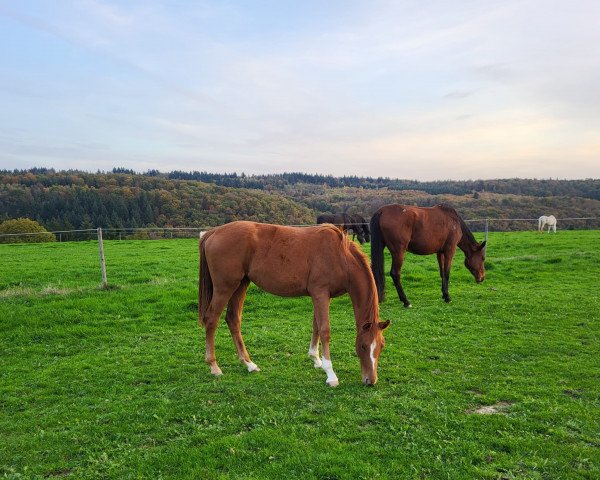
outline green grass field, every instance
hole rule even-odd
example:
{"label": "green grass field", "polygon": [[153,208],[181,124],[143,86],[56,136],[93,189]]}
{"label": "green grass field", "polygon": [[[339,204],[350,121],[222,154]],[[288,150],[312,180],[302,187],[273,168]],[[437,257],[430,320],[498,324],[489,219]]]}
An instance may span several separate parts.
{"label": "green grass field", "polygon": [[[436,258],[408,256],[402,280],[413,309],[402,309],[388,278],[387,300],[381,307],[381,319],[392,319],[379,365],[379,382],[375,388],[363,387],[354,347],[354,321],[348,296],[332,301],[332,359],[341,384],[336,390],[326,386],[324,371],[314,369],[307,355],[312,316],[309,298],[282,299],[251,288],[245,305],[243,331],[248,351],[263,371],[251,374],[239,363],[225,322],[217,330],[217,357],[225,375],[214,379],[203,359],[204,333],[197,325],[197,240],[105,242],[109,283],[115,288],[100,290],[98,248],[95,242],[0,246],[0,478],[303,478],[326,479],[361,478],[527,479],[600,478],[600,231],[560,231],[556,236],[533,233],[490,233],[487,280],[478,286],[463,265],[463,254],[458,252],[450,280],[451,305],[442,302]],[[497,414],[477,414],[476,408],[496,405]]]}

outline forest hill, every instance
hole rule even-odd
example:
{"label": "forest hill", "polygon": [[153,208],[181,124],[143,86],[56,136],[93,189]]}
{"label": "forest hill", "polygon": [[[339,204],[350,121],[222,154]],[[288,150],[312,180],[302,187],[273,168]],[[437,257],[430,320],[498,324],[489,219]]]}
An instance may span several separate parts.
{"label": "forest hill", "polygon": [[522,179],[422,182],[384,178],[340,177],[294,173],[271,175],[217,174],[202,172],[179,172],[161,173],[153,170],[141,175],[126,169],[115,169],[110,173],[93,173],[47,169],[0,171],[0,221],[12,218],[26,217],[37,221],[49,230],[102,227],[106,228],[141,227],[213,226],[240,219],[283,224],[313,224],[318,214],[339,212],[358,213],[366,217],[382,205],[389,203],[400,203],[423,206],[448,203],[454,206],[464,218],[504,218],[527,217],[536,218],[545,213],[551,213],[558,217],[600,217],[600,180],[542,180]]}

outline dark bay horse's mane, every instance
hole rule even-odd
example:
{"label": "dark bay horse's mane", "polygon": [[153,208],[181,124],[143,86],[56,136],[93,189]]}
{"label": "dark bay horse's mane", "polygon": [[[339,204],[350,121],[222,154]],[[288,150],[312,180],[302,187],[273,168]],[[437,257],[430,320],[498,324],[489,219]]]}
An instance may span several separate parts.
{"label": "dark bay horse's mane", "polygon": [[454,208],[446,204],[440,204],[436,206],[443,210],[455,218],[460,224],[463,235],[465,235],[470,244],[474,245],[478,243],[467,225]]}

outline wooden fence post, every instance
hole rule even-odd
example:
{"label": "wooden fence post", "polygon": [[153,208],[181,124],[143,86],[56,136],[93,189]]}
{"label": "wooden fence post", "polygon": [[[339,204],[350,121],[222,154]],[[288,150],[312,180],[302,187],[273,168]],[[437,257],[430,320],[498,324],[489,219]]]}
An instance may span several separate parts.
{"label": "wooden fence post", "polygon": [[98,240],[100,259],[102,275],[102,288],[105,289],[107,288],[107,278],[106,273],[105,258],[103,244],[102,233],[102,229],[97,227]]}

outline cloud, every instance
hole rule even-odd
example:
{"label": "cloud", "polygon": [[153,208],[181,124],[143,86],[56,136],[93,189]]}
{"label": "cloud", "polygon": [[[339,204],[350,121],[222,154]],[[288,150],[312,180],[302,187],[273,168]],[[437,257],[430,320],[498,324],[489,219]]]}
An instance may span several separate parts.
{"label": "cloud", "polygon": [[[60,165],[95,160],[136,167],[137,163],[154,168],[208,168],[254,172],[298,170],[424,178],[449,178],[529,175],[544,168],[555,176],[597,176],[600,150],[594,134],[600,127],[599,97],[600,65],[595,60],[600,53],[599,3],[582,1],[571,4],[542,0],[496,2],[323,2],[303,4],[301,9],[285,3],[272,8],[238,2],[171,3],[158,1],[118,2],[80,0],[72,4],[59,4],[45,11],[32,10],[27,3],[0,5],[0,21],[20,28],[2,29],[13,44],[24,45],[21,58],[4,61],[0,99],[8,108],[0,129],[11,125],[26,133],[28,149],[10,149],[10,162],[49,155]],[[27,47],[30,41],[33,51],[47,51],[48,59],[34,59]],[[46,34],[57,40],[50,45],[39,40]],[[106,155],[100,159],[92,145],[101,146]]]}

